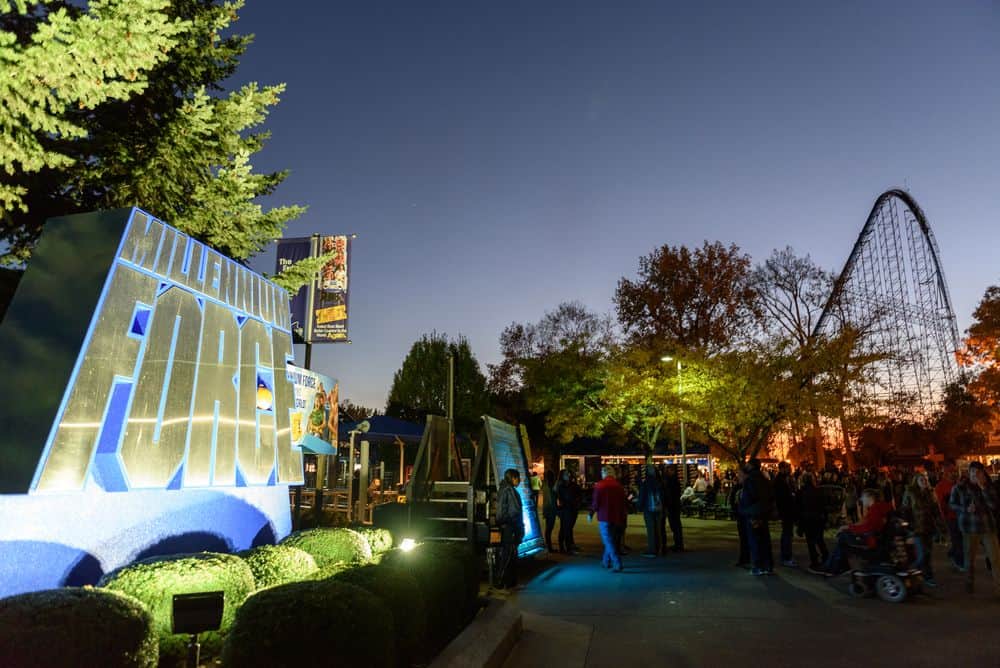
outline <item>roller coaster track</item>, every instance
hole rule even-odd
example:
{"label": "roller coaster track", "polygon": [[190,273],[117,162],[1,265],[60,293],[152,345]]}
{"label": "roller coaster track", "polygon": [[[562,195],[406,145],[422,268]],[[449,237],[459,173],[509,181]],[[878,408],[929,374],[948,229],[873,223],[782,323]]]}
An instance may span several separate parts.
{"label": "roller coaster track", "polygon": [[854,351],[857,355],[874,354],[879,358],[865,374],[866,380],[849,388],[852,395],[870,411],[892,418],[925,421],[940,407],[946,386],[960,378],[955,353],[959,345],[957,325],[936,242],[925,215],[910,194],[895,188],[878,196],[813,331],[813,337],[833,336],[845,326],[866,331]]}

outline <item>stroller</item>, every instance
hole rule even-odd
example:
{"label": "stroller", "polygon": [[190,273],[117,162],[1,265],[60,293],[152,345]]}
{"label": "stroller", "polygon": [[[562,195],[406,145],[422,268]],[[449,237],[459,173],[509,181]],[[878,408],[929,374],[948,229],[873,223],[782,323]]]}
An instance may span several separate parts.
{"label": "stroller", "polygon": [[905,601],[910,594],[921,592],[923,581],[923,572],[911,566],[914,562],[913,543],[906,520],[892,512],[888,518],[884,528],[877,536],[879,541],[874,549],[852,549],[851,553],[861,558],[863,565],[852,570],[849,592],[853,597],[862,597],[875,594],[885,602],[898,603]]}

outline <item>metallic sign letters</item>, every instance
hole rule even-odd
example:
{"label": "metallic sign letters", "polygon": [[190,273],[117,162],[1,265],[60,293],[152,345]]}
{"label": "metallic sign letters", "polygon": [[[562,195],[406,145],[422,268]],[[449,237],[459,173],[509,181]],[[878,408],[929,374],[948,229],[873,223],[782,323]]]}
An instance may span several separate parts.
{"label": "metallic sign letters", "polygon": [[136,209],[120,246],[34,478],[31,492],[74,491],[95,483],[107,491],[297,484],[302,483],[302,453],[291,445],[289,412],[293,409],[294,389],[285,367],[292,358],[288,293],[271,281]]}

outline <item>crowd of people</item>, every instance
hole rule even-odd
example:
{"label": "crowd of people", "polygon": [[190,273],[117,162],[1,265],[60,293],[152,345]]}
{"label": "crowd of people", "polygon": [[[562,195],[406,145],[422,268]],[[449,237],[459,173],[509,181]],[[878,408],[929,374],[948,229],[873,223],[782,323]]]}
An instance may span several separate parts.
{"label": "crowd of people", "polygon": [[[740,544],[737,565],[749,568],[752,575],[767,575],[775,572],[770,527],[773,519],[780,525],[779,556],[783,566],[797,567],[792,551],[794,535],[804,538],[810,559],[808,570],[821,576],[835,576],[849,570],[848,555],[875,549],[891,515],[906,521],[915,550],[914,567],[922,571],[926,585],[936,586],[933,553],[934,543],[947,543],[947,555],[953,569],[965,573],[967,591],[974,589],[976,555],[981,545],[986,552],[988,567],[995,563],[1000,552],[996,531],[1000,520],[1000,490],[981,463],[973,462],[961,473],[952,465],[928,471],[868,470],[852,473],[830,468],[818,473],[802,469],[794,471],[787,462],[780,463],[774,476],[764,473],[758,460],[752,460],[738,471],[730,496],[736,515]],[[839,525],[832,549],[828,549],[824,539],[824,530]],[[1000,594],[1000,566],[990,569],[996,590]],[[843,493],[830,495],[830,488]]]}
{"label": "crowd of people", "polygon": [[[544,541],[549,552],[575,554],[581,552],[574,539],[574,527],[581,510],[587,509],[589,521],[596,517],[603,546],[602,565],[618,573],[623,567],[621,556],[629,552],[623,541],[630,512],[642,515],[646,536],[645,558],[655,558],[671,551],[684,551],[681,511],[685,495],[703,502],[726,498],[735,519],[740,544],[736,566],[747,568],[753,576],[771,575],[776,571],[771,531],[772,525],[779,531],[778,556],[782,566],[797,568],[793,545],[797,536],[805,543],[809,558],[808,571],[823,576],[836,576],[848,570],[850,554],[874,551],[891,516],[907,522],[915,553],[913,567],[922,571],[926,585],[936,586],[933,545],[945,543],[951,567],[965,574],[967,591],[974,590],[976,556],[981,546],[998,595],[1000,586],[1000,556],[1000,483],[994,482],[983,465],[973,461],[964,472],[952,465],[926,471],[868,470],[849,472],[831,467],[818,472],[781,462],[775,471],[766,471],[755,458],[741,468],[718,475],[711,483],[702,473],[683,492],[677,466],[647,464],[639,481],[621,481],[615,466],[607,465],[601,468],[601,479],[588,495],[570,470],[546,471],[543,479],[534,475],[530,485],[544,523]],[[516,490],[521,481],[516,469],[507,471],[497,500],[506,587],[516,585],[516,548],[524,534],[521,502]],[[826,531],[838,527],[832,546],[826,545]],[[668,526],[673,545],[668,547]],[[552,538],[558,523],[557,541]]]}
{"label": "crowd of people", "polygon": [[[965,574],[967,591],[974,590],[976,555],[983,548],[996,593],[1000,590],[1000,555],[1000,489],[982,464],[973,461],[963,472],[952,465],[926,471],[872,470],[849,472],[830,467],[818,473],[801,467],[794,471],[788,462],[781,462],[775,471],[767,471],[753,458],[744,467],[716,476],[712,482],[700,474],[684,491],[676,466],[647,464],[637,484],[621,481],[615,466],[602,466],[600,479],[587,494],[571,471],[546,471],[543,479],[532,474],[531,488],[544,523],[545,545],[549,551],[572,555],[581,552],[574,539],[574,527],[581,510],[587,509],[590,522],[596,517],[603,547],[602,565],[618,573],[623,569],[622,556],[630,551],[623,542],[630,512],[641,514],[646,532],[646,546],[642,556],[650,559],[685,549],[680,515],[685,496],[703,501],[725,498],[733,513],[739,538],[737,564],[756,576],[771,575],[776,571],[771,526],[779,530],[778,559],[785,567],[795,568],[794,543],[797,536],[804,541],[809,557],[808,571],[821,576],[835,576],[849,570],[849,555],[874,551],[891,517],[906,521],[914,550],[913,567],[922,571],[926,585],[935,586],[934,544],[947,543],[947,556],[952,568]],[[503,586],[516,586],[516,552],[524,533],[521,500],[516,491],[521,479],[515,468],[505,473],[498,497],[497,522],[501,530]],[[831,546],[826,546],[826,529],[839,526]],[[560,529],[555,543],[552,538],[557,524]],[[674,543],[668,547],[668,526]]]}

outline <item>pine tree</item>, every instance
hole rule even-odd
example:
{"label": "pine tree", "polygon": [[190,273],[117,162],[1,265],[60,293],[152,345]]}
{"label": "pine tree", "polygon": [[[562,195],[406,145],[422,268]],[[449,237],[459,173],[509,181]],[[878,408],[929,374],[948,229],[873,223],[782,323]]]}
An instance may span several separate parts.
{"label": "pine tree", "polygon": [[[69,143],[66,153],[74,163],[55,165],[25,185],[28,212],[14,213],[5,232],[15,261],[24,260],[48,217],[78,211],[138,206],[231,257],[242,260],[253,256],[281,234],[287,222],[301,215],[305,208],[291,205],[265,210],[255,199],[273,192],[288,173],[255,174],[249,158],[264,145],[270,134],[258,129],[284,89],[284,85],[260,86],[254,82],[225,94],[221,84],[234,72],[252,37],[238,35],[222,36],[236,19],[243,0],[173,0],[164,10],[168,18],[184,28],[167,58],[149,73],[147,86],[139,93],[110,100],[93,109],[79,109],[70,114],[72,121],[85,130],[85,135]],[[320,266],[315,259],[286,276],[285,287],[297,288]]]}
{"label": "pine tree", "polygon": [[58,170],[72,166],[75,157],[60,149],[65,142],[85,136],[88,131],[69,115],[72,108],[89,111],[108,100],[123,100],[147,88],[146,72],[165,60],[185,24],[164,13],[168,0],[92,0],[85,12],[66,2],[29,3],[24,0],[0,0],[0,59],[3,75],[0,79],[0,171],[0,215],[4,215],[4,235],[14,248],[16,258],[23,258],[23,247],[32,235],[26,230],[16,228],[10,217],[13,212],[27,213],[28,177],[45,169]]}

